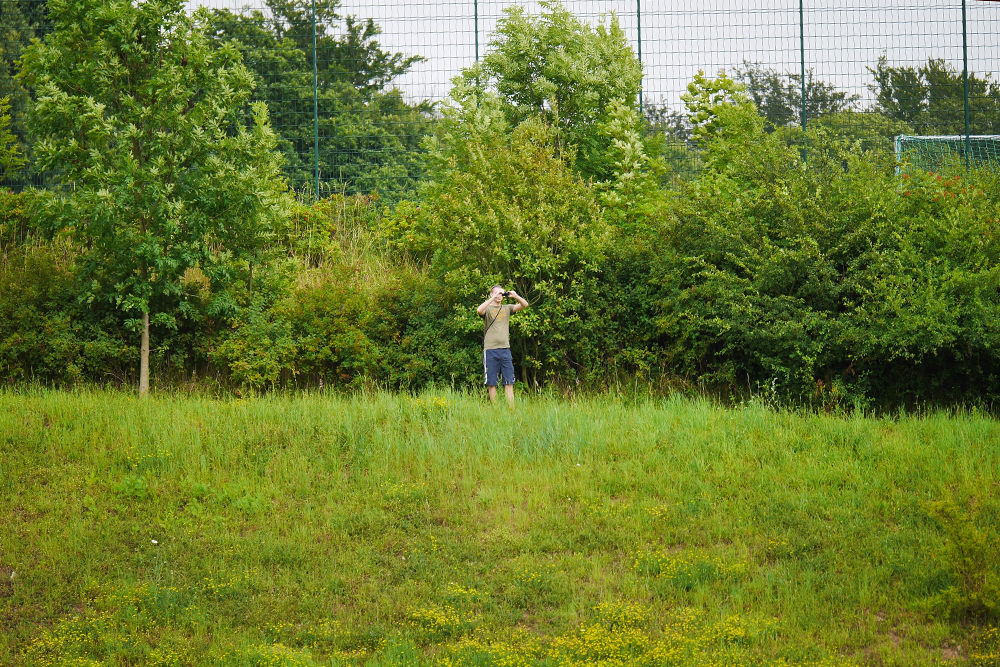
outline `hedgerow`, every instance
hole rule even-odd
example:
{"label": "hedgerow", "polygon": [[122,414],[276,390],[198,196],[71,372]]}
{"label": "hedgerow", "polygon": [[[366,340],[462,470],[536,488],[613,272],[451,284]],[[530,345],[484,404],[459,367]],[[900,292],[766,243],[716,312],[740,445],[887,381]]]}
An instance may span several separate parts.
{"label": "hedgerow", "polygon": [[[821,406],[889,406],[920,402],[992,404],[998,393],[1000,330],[1000,177],[985,168],[931,173],[897,162],[886,141],[856,136],[836,122],[817,122],[807,134],[770,126],[740,86],[726,76],[696,75],[685,98],[701,173],[688,182],[669,172],[660,140],[645,135],[636,102],[603,87],[601,106],[571,118],[559,116],[555,101],[575,99],[572,76],[534,84],[496,55],[488,71],[473,67],[459,76],[424,148],[423,180],[413,200],[385,204],[378,195],[333,195],[312,204],[285,198],[265,244],[222,274],[196,263],[176,278],[176,289],[153,298],[152,308],[179,316],[152,322],[152,365],[160,380],[202,378],[245,388],[376,385],[414,390],[431,384],[474,387],[481,381],[481,321],[473,313],[492,283],[502,283],[525,295],[533,306],[512,319],[512,348],[519,377],[533,387],[599,387],[622,381],[683,382],[728,392],[766,392],[772,399]],[[116,304],[95,298],[77,262],[87,249],[35,220],[32,194],[0,197],[0,366],[6,380],[134,382],[139,342],[135,327]],[[533,19],[513,13],[501,29],[505,45],[523,32],[560,42],[576,38],[564,30],[537,30],[546,21],[573,22],[562,14]],[[634,71],[632,51],[614,48],[620,71]],[[531,109],[518,107],[517,86],[532,88]],[[612,30],[579,36],[617,43],[620,35]],[[865,121],[875,134],[892,126],[874,117]],[[552,54],[539,46],[540,63]]]}

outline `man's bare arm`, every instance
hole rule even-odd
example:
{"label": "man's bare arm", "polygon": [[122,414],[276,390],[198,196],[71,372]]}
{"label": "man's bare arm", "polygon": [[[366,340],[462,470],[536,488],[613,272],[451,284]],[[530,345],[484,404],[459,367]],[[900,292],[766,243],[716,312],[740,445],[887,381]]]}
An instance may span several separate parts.
{"label": "man's bare arm", "polygon": [[493,298],[489,298],[484,302],[477,308],[477,314],[481,317],[483,317],[487,311],[487,309]]}
{"label": "man's bare arm", "polygon": [[514,313],[529,307],[529,303],[525,299],[519,295],[514,291],[510,291],[509,294],[510,297],[515,299],[518,303],[513,306],[511,312]]}

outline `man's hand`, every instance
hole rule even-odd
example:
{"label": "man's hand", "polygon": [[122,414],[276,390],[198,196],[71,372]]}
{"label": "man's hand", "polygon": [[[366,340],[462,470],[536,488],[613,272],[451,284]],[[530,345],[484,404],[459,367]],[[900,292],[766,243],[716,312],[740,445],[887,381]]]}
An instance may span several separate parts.
{"label": "man's hand", "polygon": [[484,316],[490,306],[495,306],[496,304],[494,297],[492,296],[477,307],[477,313],[480,317]]}
{"label": "man's hand", "polygon": [[512,312],[517,312],[526,308],[529,306],[529,303],[522,297],[515,292],[512,289],[509,293],[510,298],[515,299],[518,303],[512,307]]}

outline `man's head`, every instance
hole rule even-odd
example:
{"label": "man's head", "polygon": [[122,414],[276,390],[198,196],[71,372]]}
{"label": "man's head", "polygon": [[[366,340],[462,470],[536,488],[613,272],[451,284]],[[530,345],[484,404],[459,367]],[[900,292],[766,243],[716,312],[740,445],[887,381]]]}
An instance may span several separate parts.
{"label": "man's head", "polygon": [[498,304],[502,301],[505,291],[502,285],[497,284],[490,288],[490,299]]}

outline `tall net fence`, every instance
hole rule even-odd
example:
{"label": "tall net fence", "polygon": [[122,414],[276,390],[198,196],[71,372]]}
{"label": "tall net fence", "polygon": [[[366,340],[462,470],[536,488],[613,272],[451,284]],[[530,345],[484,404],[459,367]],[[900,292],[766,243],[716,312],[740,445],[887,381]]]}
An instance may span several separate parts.
{"label": "tall net fence", "polygon": [[931,171],[938,171],[949,168],[962,168],[975,167],[995,170],[1000,167],[1000,135],[900,136],[895,138],[895,154],[897,161],[901,164]]}
{"label": "tall net fence", "polygon": [[[565,0],[566,8],[594,25],[615,16],[645,70],[640,101],[648,130],[666,137],[666,159],[678,177],[697,174],[698,154],[692,143],[680,96],[699,69],[712,76],[722,69],[744,84],[762,113],[775,128],[823,127],[840,137],[862,141],[867,148],[897,151],[898,137],[915,150],[898,154],[920,155],[924,167],[935,168],[934,155],[964,154],[963,144],[921,138],[975,135],[977,162],[990,162],[996,155],[994,136],[1000,134],[1000,83],[995,74],[1000,64],[1000,1],[917,3],[910,0],[680,0],[668,3],[646,0]],[[371,194],[390,200],[410,195],[420,180],[422,141],[433,129],[454,77],[489,52],[491,37],[509,6],[520,3],[532,14],[544,9],[540,2],[515,3],[499,0],[381,0],[378,4],[353,0],[242,0],[189,0],[189,10],[205,9],[208,32],[215,41],[237,40],[258,82],[256,97],[267,101],[274,126],[280,137],[290,184],[296,189]],[[0,95],[10,99],[14,130],[30,151],[29,94],[15,77],[22,49],[49,29],[45,0],[0,0]],[[26,168],[4,177],[6,187],[43,186],[58,176],[39,172],[30,161]]]}

